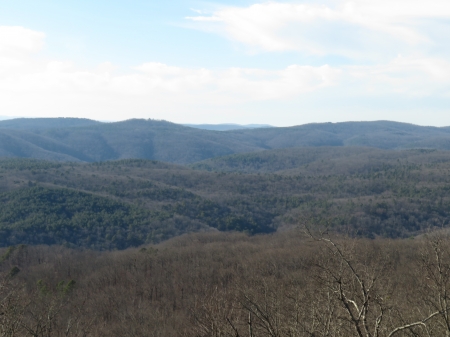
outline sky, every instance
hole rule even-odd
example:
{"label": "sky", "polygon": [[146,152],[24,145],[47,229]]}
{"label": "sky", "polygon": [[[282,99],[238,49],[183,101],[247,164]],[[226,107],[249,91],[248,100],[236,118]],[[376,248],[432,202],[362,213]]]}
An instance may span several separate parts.
{"label": "sky", "polygon": [[210,123],[267,124],[282,126],[327,122],[388,120],[435,126],[450,126],[450,2],[446,0],[365,0],[256,1],[238,0],[207,1],[181,0],[162,1],[114,0],[104,1],[0,0],[0,116],[47,117],[78,117],[109,121],[143,118],[166,120],[178,123]]}

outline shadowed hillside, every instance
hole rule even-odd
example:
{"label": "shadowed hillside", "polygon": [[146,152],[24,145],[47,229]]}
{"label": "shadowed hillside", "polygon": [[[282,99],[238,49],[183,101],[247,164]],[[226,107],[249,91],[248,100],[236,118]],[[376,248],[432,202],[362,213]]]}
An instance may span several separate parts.
{"label": "shadowed hillside", "polygon": [[97,121],[81,118],[14,118],[16,119],[0,120],[0,129],[6,128],[11,129],[31,130],[44,129],[74,127],[86,126],[93,125],[98,125],[102,123]]}
{"label": "shadowed hillside", "polygon": [[259,147],[239,140],[234,140],[222,132],[194,129],[163,121],[130,120],[125,122],[111,123],[103,123],[96,125],[81,127],[38,129],[17,130],[10,128],[0,129],[0,137],[8,140],[0,142],[0,155],[11,157],[21,157],[57,160],[83,161],[90,162],[132,158],[155,159],[168,162],[183,163],[190,163],[208,158],[230,154],[237,152],[249,152],[259,150]]}
{"label": "shadowed hillside", "polygon": [[389,149],[429,148],[444,150],[450,149],[450,128],[427,127],[391,122],[360,122],[313,124],[282,128],[267,128],[224,131],[203,130],[179,125],[164,121],[146,120],[131,120],[114,123],[103,123],[81,119],[61,119],[19,119],[0,122],[0,156],[34,158],[63,161],[81,161],[88,162],[135,158],[157,160],[182,164],[189,164],[211,158],[239,153],[255,152],[264,150],[303,147],[338,147],[359,146]]}
{"label": "shadowed hillside", "polygon": [[[68,163],[23,159],[0,159],[0,245],[51,243],[100,249],[122,248],[157,242],[185,233],[196,231],[241,231],[252,234],[265,233],[288,229],[307,222],[312,226],[325,226],[333,231],[367,237],[407,237],[422,233],[430,228],[448,227],[450,214],[450,152],[429,150],[406,150],[400,151],[346,147],[340,148],[304,148],[279,151],[264,151],[256,154],[236,155],[223,159],[220,169],[231,168],[236,172],[207,172],[173,164],[144,160],[127,160],[93,163]],[[229,165],[236,158],[239,165]]]}

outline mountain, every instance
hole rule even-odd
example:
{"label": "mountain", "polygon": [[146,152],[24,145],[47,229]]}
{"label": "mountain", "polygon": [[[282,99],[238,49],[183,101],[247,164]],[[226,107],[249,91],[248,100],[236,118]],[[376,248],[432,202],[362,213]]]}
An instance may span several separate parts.
{"label": "mountain", "polygon": [[14,119],[9,119],[0,121],[0,129],[34,130],[44,129],[76,127],[84,126],[97,125],[102,124],[100,122],[88,119],[78,118],[16,118]]}
{"label": "mountain", "polygon": [[207,130],[222,131],[238,130],[243,129],[269,128],[273,127],[274,126],[263,124],[250,124],[246,125],[232,124],[182,124],[185,126],[194,128]]}
{"label": "mountain", "polygon": [[34,123],[28,123],[11,126],[0,122],[0,156],[38,158],[44,158],[50,160],[83,161],[87,162],[134,158],[155,159],[168,162],[183,163],[189,163],[217,156],[225,155],[237,152],[249,152],[259,150],[258,146],[231,139],[221,132],[195,129],[163,121],[141,120],[129,120],[124,122],[110,123],[101,123],[95,122],[91,125],[85,126],[37,128]]}
{"label": "mountain", "polygon": [[13,119],[17,117],[4,116],[0,116],[0,121],[5,120]]}
{"label": "mountain", "polygon": [[292,127],[246,129],[226,131],[203,130],[163,121],[133,119],[121,122],[105,123],[83,119],[57,118],[59,119],[18,119],[0,122],[0,156],[11,157],[39,158],[49,160],[90,162],[134,158],[157,160],[181,164],[189,164],[215,157],[274,149],[302,147],[338,147],[359,146],[386,149],[409,149],[420,148],[450,150],[450,128],[427,127],[387,121],[310,124]]}

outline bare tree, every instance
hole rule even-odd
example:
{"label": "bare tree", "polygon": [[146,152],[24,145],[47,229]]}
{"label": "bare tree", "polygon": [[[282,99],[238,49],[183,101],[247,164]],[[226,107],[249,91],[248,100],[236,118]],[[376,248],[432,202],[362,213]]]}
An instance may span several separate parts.
{"label": "bare tree", "polygon": [[322,290],[328,297],[331,293],[335,298],[338,306],[335,310],[332,324],[334,329],[342,336],[375,337],[391,337],[406,331],[414,336],[429,335],[428,323],[440,315],[446,323],[448,309],[447,304],[447,293],[441,283],[447,281],[448,271],[440,264],[435,265],[428,263],[424,263],[435,280],[440,280],[434,289],[434,293],[438,298],[433,310],[426,313],[420,313],[424,316],[412,322],[405,322],[396,304],[389,300],[392,296],[392,280],[390,275],[393,271],[390,257],[386,250],[376,246],[374,242],[367,241],[363,249],[357,250],[353,240],[346,239],[342,244],[337,240],[332,239],[324,233],[315,236],[310,229],[306,228],[308,235],[316,241],[324,244],[325,252],[318,261],[317,266],[319,270],[318,279],[323,288]]}
{"label": "bare tree", "polygon": [[19,293],[19,289],[13,284],[12,284],[8,278],[4,278],[0,283],[0,336],[8,337],[12,337],[20,335],[22,331],[22,324],[23,311],[24,303],[22,303],[23,298],[20,298]]}

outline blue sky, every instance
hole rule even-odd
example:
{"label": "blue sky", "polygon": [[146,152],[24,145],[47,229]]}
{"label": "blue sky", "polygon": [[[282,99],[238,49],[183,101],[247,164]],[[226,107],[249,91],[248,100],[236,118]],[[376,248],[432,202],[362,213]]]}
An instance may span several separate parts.
{"label": "blue sky", "polygon": [[450,126],[450,48],[447,43],[450,33],[450,5],[447,0],[376,0],[246,1],[220,1],[216,2],[183,0],[161,1],[24,1],[0,0],[0,116],[83,117],[101,120],[122,120],[130,118],[146,118],[163,119],[179,123],[261,123],[283,126],[317,122],[388,119],[424,125]]}

